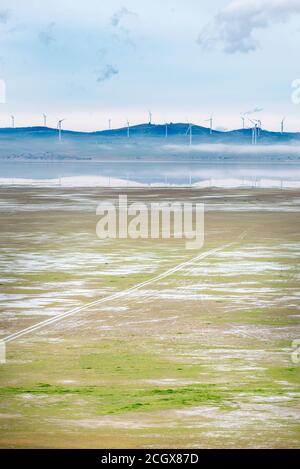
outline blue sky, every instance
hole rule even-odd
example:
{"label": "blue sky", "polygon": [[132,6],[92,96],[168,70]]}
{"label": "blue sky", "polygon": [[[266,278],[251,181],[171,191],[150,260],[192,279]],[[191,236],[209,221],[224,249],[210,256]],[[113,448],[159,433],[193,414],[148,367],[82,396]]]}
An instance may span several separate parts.
{"label": "blue sky", "polygon": [[0,78],[5,80],[7,88],[6,104],[0,104],[0,126],[8,125],[11,113],[15,115],[16,125],[41,124],[44,111],[48,116],[48,124],[54,126],[59,118],[67,118],[63,126],[74,129],[91,130],[107,127],[109,117],[113,127],[123,126],[127,118],[133,124],[148,120],[147,112],[151,108],[154,122],[177,121],[192,121],[201,125],[213,113],[215,128],[235,128],[241,125],[240,114],[258,107],[264,110],[252,115],[261,118],[265,128],[279,129],[281,117],[287,116],[286,127],[291,130],[300,130],[300,105],[293,104],[291,98],[291,82],[300,76],[299,50],[300,42],[300,0],[186,0],[151,0],[106,0],[46,0],[42,2],[33,0],[0,0]]}

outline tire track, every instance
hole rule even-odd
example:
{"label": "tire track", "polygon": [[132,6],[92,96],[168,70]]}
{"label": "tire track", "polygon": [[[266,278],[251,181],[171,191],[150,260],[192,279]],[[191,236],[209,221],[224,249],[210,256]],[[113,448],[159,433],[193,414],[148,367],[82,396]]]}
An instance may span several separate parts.
{"label": "tire track", "polygon": [[[51,325],[57,322],[83,311],[87,310],[91,307],[129,296],[130,294],[167,277],[198,261],[208,257],[209,256],[234,245],[237,242],[231,242],[233,243],[225,244],[218,248],[211,249],[177,265],[154,277],[131,287],[125,290],[112,294],[108,296],[91,302],[79,307],[74,308],[49,319],[45,320],[9,335],[0,340],[5,343],[8,343],[30,333],[34,332],[40,329]],[[239,237],[240,240],[245,236],[246,232],[243,232]]]}

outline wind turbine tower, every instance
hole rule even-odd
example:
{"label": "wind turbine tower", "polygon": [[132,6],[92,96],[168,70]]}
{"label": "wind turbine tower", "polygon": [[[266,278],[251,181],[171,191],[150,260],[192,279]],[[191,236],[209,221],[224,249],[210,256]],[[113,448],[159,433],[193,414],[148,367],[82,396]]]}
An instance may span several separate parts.
{"label": "wind turbine tower", "polygon": [[241,118],[243,127],[242,127],[244,131],[245,127],[245,117],[242,116]]}
{"label": "wind turbine tower", "polygon": [[284,126],[285,118],[283,118],[281,122],[281,134],[285,133],[284,132]]}
{"label": "wind turbine tower", "polygon": [[186,135],[189,134],[189,145],[192,145],[192,129],[193,125],[190,123],[189,122],[189,126],[187,130]]}
{"label": "wind turbine tower", "polygon": [[44,127],[47,127],[47,116],[44,112],[43,114],[43,119]]}
{"label": "wind turbine tower", "polygon": [[205,122],[209,122],[210,126],[209,129],[210,127],[210,135],[212,135],[213,129],[213,119],[212,115],[209,119],[205,120]]}
{"label": "wind turbine tower", "polygon": [[254,127],[252,129],[252,144],[255,145],[257,144],[258,128],[258,121],[250,120],[249,118],[249,120],[253,125],[254,123]]}
{"label": "wind turbine tower", "polygon": [[111,119],[109,119],[108,122],[108,129],[111,130]]}
{"label": "wind turbine tower", "polygon": [[130,124],[128,120],[127,121],[127,136],[129,139],[130,135]]}
{"label": "wind turbine tower", "polygon": [[261,120],[257,120],[258,126],[258,136],[260,136],[260,133],[262,129],[262,121]]}
{"label": "wind turbine tower", "polygon": [[149,123],[151,126],[152,122],[152,113],[149,109],[148,114],[149,112]]}
{"label": "wind turbine tower", "polygon": [[15,119],[14,115],[11,115],[11,127],[14,128],[15,126]]}
{"label": "wind turbine tower", "polygon": [[62,122],[66,119],[63,119],[59,120],[57,125],[58,131],[58,139],[60,143],[62,140]]}
{"label": "wind turbine tower", "polygon": [[255,124],[256,132],[256,141],[257,139],[260,135],[262,128],[262,121],[257,119],[253,119],[255,120],[250,121]]}
{"label": "wind turbine tower", "polygon": [[255,124],[255,126],[252,130],[252,144],[255,145],[257,144],[257,124]]}

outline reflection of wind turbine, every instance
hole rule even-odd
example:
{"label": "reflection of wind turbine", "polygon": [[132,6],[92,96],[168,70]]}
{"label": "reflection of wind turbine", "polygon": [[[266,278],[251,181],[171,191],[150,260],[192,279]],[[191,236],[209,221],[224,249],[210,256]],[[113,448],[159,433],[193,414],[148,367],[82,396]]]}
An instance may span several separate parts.
{"label": "reflection of wind turbine", "polygon": [[210,124],[210,135],[212,134],[213,128],[213,117],[211,116],[210,118],[205,120],[205,122],[209,122]]}
{"label": "reflection of wind turbine", "polygon": [[11,125],[13,129],[15,126],[15,119],[14,115],[11,115]]}
{"label": "reflection of wind turbine", "polygon": [[129,139],[130,135],[130,124],[128,120],[127,121],[127,136]]}
{"label": "reflection of wind turbine", "polygon": [[149,115],[149,123],[151,126],[152,122],[152,114],[150,110],[148,111]]}
{"label": "reflection of wind turbine", "polygon": [[187,130],[186,135],[189,134],[189,144],[192,145],[192,129],[193,125],[190,123],[189,122],[189,126]]}
{"label": "reflection of wind turbine", "polygon": [[284,117],[281,122],[281,134],[285,133],[284,132],[284,123],[286,119],[285,117]]}
{"label": "reflection of wind turbine", "polygon": [[44,112],[43,115],[44,128],[45,127],[47,126],[47,116]]}
{"label": "reflection of wind turbine", "polygon": [[58,131],[58,139],[60,143],[62,139],[62,122],[66,119],[63,119],[59,120],[57,125]]}
{"label": "reflection of wind turbine", "polygon": [[168,125],[166,122],[165,127],[165,138],[169,137],[168,136]]}

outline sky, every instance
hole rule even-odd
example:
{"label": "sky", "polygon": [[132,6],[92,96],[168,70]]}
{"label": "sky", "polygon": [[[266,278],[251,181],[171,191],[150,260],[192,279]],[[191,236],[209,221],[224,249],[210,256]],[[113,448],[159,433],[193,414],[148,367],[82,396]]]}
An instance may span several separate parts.
{"label": "sky", "polygon": [[264,128],[279,130],[281,118],[286,117],[286,130],[300,131],[300,104],[292,101],[292,82],[300,77],[299,49],[300,45],[300,0],[294,0],[156,0],[42,0],[0,0],[0,78],[6,85],[6,103],[0,103],[0,127],[10,126],[10,116],[14,114],[16,126],[43,124],[43,113],[47,113],[47,125],[56,127],[58,119],[65,118],[64,128],[89,131],[108,128],[109,118],[113,128],[123,126],[128,119],[132,125],[148,121],[148,110],[152,112],[154,123],[190,121],[200,125],[209,125],[204,121],[213,115],[214,128],[223,130],[241,127],[241,113],[245,113],[246,124],[250,118],[261,119]]}

